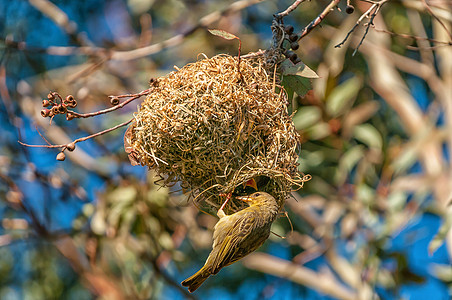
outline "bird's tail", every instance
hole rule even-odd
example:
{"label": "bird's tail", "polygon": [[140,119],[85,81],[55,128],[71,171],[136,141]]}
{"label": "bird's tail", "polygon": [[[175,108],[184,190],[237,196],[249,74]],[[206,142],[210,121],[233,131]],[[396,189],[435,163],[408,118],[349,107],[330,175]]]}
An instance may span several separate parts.
{"label": "bird's tail", "polygon": [[204,267],[200,269],[200,270],[190,277],[184,280],[181,284],[184,286],[188,287],[189,292],[191,293],[198,289],[202,284],[211,274],[208,269],[204,266]]}

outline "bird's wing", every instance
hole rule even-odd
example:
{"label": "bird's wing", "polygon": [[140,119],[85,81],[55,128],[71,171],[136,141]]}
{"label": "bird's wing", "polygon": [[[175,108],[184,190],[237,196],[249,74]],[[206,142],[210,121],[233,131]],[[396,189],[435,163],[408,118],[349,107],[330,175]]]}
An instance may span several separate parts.
{"label": "bird's wing", "polygon": [[252,249],[254,245],[245,245],[245,247],[241,246],[242,242],[246,240],[250,234],[253,225],[255,221],[255,214],[246,214],[236,222],[232,223],[234,224],[228,231],[225,235],[225,237],[221,244],[217,246],[220,247],[213,263],[212,273],[215,274],[222,268],[235,262],[243,257],[251,251],[247,251],[247,247]]}

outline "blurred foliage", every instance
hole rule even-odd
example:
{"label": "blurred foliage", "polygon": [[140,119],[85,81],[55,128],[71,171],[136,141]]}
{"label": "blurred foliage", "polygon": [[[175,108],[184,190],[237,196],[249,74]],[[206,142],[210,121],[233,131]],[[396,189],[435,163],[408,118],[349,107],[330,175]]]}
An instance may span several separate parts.
{"label": "blurred foliage", "polygon": [[[399,35],[404,34],[451,42],[452,6],[446,1],[429,1],[432,13],[443,21],[441,26],[420,1],[387,2],[375,19],[375,27],[398,34],[389,34],[371,29],[356,55],[351,55],[365,31],[360,26],[343,48],[336,48],[370,4],[354,0],[355,14],[345,15],[345,1],[301,41],[298,53],[304,63],[318,74],[319,78],[288,83],[293,97],[290,106],[296,127],[303,136],[299,170],[312,175],[312,179],[286,203],[286,207],[291,223],[282,217],[273,224],[273,231],[287,239],[272,235],[261,250],[270,256],[259,256],[259,266],[252,265],[253,255],[211,277],[195,295],[190,295],[178,284],[202,265],[211,247],[211,233],[217,219],[201,213],[186,198],[179,187],[162,188],[152,173],[140,167],[131,167],[123,148],[123,131],[117,131],[77,145],[64,162],[56,162],[54,150],[21,147],[16,140],[34,144],[45,144],[37,129],[52,143],[59,144],[94,133],[129,119],[139,102],[128,106],[114,114],[69,122],[55,117],[51,125],[39,115],[42,97],[53,89],[63,95],[73,94],[79,102],[78,111],[87,112],[109,107],[108,96],[136,92],[146,88],[150,78],[160,76],[197,59],[199,54],[237,53],[237,45],[211,36],[203,27],[223,29],[242,39],[242,53],[264,49],[270,45],[272,15],[287,8],[291,1],[264,1],[239,10],[220,14],[235,1],[94,0],[80,1],[4,1],[0,2],[0,98],[0,124],[2,131],[0,138],[0,299],[142,299],[221,298],[291,299],[296,298],[384,299],[417,298],[447,299],[452,296],[451,160],[452,47]],[[299,31],[322,11],[330,1],[304,2],[284,20]],[[280,275],[270,265],[279,258],[297,270],[297,276]],[[132,59],[128,51],[167,41],[149,55]],[[83,52],[95,47],[103,47],[101,51]],[[219,18],[204,19],[211,13]],[[121,59],[112,59],[119,53],[124,54]]]}

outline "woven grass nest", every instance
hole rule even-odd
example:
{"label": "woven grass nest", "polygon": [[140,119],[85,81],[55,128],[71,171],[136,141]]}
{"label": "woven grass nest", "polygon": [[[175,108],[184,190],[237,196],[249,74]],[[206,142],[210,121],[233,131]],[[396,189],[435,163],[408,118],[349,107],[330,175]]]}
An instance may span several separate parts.
{"label": "woven grass nest", "polygon": [[[286,94],[256,59],[242,59],[239,64],[237,57],[226,55],[220,55],[210,58],[205,58],[154,80],[151,84],[153,89],[134,116],[135,120],[130,126],[125,137],[125,146],[132,164],[139,164],[148,166],[164,179],[164,184],[170,186],[180,182],[183,188],[190,190],[198,208],[214,214],[225,200],[224,194],[238,192],[250,178],[256,179],[260,190],[273,194],[282,207],[288,192],[295,186],[300,188],[308,178],[297,171],[299,142],[299,136],[288,113]],[[244,208],[247,204],[232,198],[225,208],[226,213],[231,213]]]}

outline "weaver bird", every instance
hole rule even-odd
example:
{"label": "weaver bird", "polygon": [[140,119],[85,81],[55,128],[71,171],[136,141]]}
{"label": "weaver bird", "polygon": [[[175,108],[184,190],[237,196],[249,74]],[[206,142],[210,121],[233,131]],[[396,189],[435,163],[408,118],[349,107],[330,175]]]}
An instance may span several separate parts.
{"label": "weaver bird", "polygon": [[226,215],[222,209],[224,205],[220,209],[217,214],[220,219],[214,227],[213,242],[212,250],[206,261],[205,265],[196,273],[182,282],[181,284],[188,287],[189,292],[193,292],[210,276],[218,273],[224,267],[232,264],[254,251],[262,245],[269,236],[271,226],[278,214],[279,206],[274,197],[267,193],[263,192],[257,192],[247,196],[235,198],[247,202],[250,206],[231,215]]}

